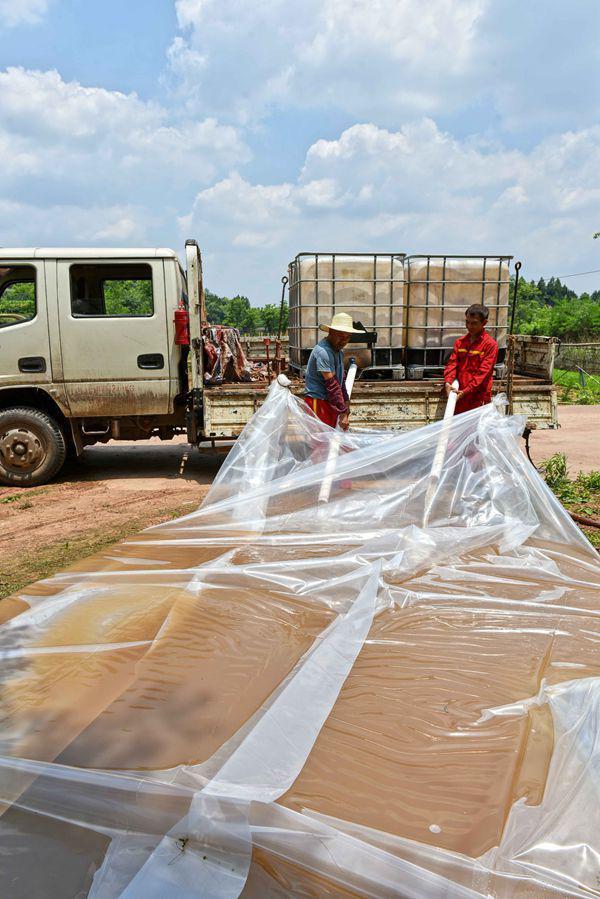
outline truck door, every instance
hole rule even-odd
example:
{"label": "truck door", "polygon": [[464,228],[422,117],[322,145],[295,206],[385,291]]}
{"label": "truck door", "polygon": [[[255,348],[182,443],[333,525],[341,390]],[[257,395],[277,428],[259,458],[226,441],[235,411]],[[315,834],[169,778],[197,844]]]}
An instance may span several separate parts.
{"label": "truck door", "polygon": [[84,260],[75,258],[59,260],[57,266],[60,330],[65,387],[72,415],[76,417],[115,417],[127,415],[146,416],[169,413],[171,406],[170,364],[171,358],[167,325],[163,259],[108,259]]}
{"label": "truck door", "polygon": [[44,279],[44,263],[40,260],[2,260],[0,262],[0,385],[39,384],[49,383],[52,379],[45,284]]}
{"label": "truck door", "polygon": [[190,334],[192,354],[191,364],[192,382],[192,388],[196,391],[201,390],[203,386],[203,374],[202,325],[206,317],[204,306],[204,295],[201,254],[197,242],[192,239],[188,239],[185,244],[186,258],[186,275],[190,322]]}

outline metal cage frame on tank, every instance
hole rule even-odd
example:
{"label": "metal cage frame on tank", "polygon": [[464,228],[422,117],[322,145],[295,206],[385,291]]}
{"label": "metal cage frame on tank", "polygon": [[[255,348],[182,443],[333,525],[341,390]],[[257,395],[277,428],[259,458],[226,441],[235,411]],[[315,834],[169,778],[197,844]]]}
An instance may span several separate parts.
{"label": "metal cage frame on tank", "polygon": [[[402,362],[403,349],[400,339],[395,346],[390,339],[393,330],[404,333],[404,286],[405,282],[404,265],[405,253],[334,252],[300,252],[288,266],[289,284],[289,352],[291,369],[303,374],[312,348],[323,336],[319,330],[319,321],[329,319],[334,312],[345,311],[351,306],[354,320],[365,328],[365,338],[359,335],[352,335],[347,353],[357,357],[362,372],[397,372],[401,378],[405,374]],[[373,278],[336,278],[336,267],[342,259],[350,260],[373,261]],[[372,285],[370,302],[336,303],[336,288],[348,284]],[[314,261],[314,276],[306,278],[301,271],[303,262]],[[378,286],[389,285],[389,301],[384,303],[378,295]],[[304,285],[310,285],[314,292],[314,302],[306,302]],[[387,332],[390,338],[387,345],[375,346],[382,331]],[[326,284],[332,293],[321,302],[321,284]],[[390,272],[385,276],[378,276],[377,266],[385,263]],[[330,273],[320,277],[319,266],[330,265]],[[302,321],[302,313],[313,311],[310,322]],[[399,286],[401,297],[400,304],[393,295]],[[387,310],[387,319],[381,323],[381,310]],[[310,339],[303,338],[303,332],[311,332]],[[394,311],[400,319],[394,323]]]}
{"label": "metal cage frame on tank", "polygon": [[[482,302],[490,311],[490,324],[487,331],[500,343],[496,376],[501,374],[506,351],[506,336],[509,330],[510,296],[510,263],[514,256],[506,254],[447,254],[411,254],[404,257],[406,312],[404,319],[403,360],[408,378],[441,377],[455,339],[463,329],[453,328],[457,333],[444,346],[444,332],[448,330],[447,319],[449,311],[459,309],[464,312],[471,302]],[[481,277],[476,279],[446,279],[447,262],[455,260],[464,263],[471,261],[482,263]],[[481,285],[481,299],[448,304],[445,300],[447,285]],[[411,265],[417,261],[426,261],[426,279],[411,279]],[[416,286],[425,288],[425,301],[417,305],[410,302]],[[432,260],[438,264],[441,259],[442,275],[439,279],[429,277]],[[413,331],[423,331],[423,347],[415,347],[410,337]],[[425,324],[417,324],[410,318],[415,309],[424,310]],[[441,285],[441,294],[438,304],[432,304],[430,298],[433,285]],[[497,266],[497,276],[489,279],[485,276],[491,259]],[[438,332],[439,338],[437,346],[427,346],[428,332]],[[430,320],[432,308],[440,311],[440,325],[431,325]],[[496,302],[491,304],[486,296],[489,285],[496,288]],[[505,324],[501,323],[502,309],[506,315]],[[505,302],[501,302],[503,288],[505,288]]]}

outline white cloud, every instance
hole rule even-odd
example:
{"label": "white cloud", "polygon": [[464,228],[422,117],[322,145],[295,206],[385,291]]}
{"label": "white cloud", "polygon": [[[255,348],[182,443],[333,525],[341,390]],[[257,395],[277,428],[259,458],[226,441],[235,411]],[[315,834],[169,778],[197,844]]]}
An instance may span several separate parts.
{"label": "white cloud", "polygon": [[185,228],[199,228],[203,234],[212,227],[220,235],[220,239],[231,246],[268,247],[278,245],[281,234],[282,222],[287,222],[296,217],[299,209],[297,187],[287,183],[275,185],[251,185],[236,172],[201,192],[197,195],[191,215],[185,218]]}
{"label": "white cloud", "polygon": [[45,205],[0,199],[0,232],[4,235],[11,234],[10,246],[21,246],[126,245],[152,245],[148,229],[156,223],[143,207],[103,205],[97,201],[85,206],[63,203],[56,203]]}
{"label": "white cloud", "polygon": [[430,115],[438,119],[469,114],[489,124],[528,128],[543,124],[561,128],[593,122],[600,91],[600,82],[594,77],[597,67],[597,38],[600,21],[597,0],[583,0],[576,4],[480,0],[307,0],[299,6],[291,0],[263,0],[259,4],[240,0],[174,0],[181,32],[173,41],[169,54],[173,84],[181,99],[197,110],[243,122],[256,120],[279,108],[334,110],[360,120],[396,127],[402,119]]}
{"label": "white cloud", "polygon": [[457,77],[460,81],[473,52],[473,29],[488,0],[428,0],[427,5],[415,0],[305,0],[300,9],[289,0],[266,0],[258,5],[239,0],[175,0],[178,21],[183,33],[172,44],[168,57],[184,97],[195,97],[199,109],[226,109],[243,121],[262,115],[275,103],[309,107],[334,106],[357,115],[436,110]]}
{"label": "white cloud", "polygon": [[201,22],[204,9],[210,5],[210,0],[176,0],[175,5],[177,17],[180,25],[183,28],[191,26],[198,26]]}
{"label": "white cloud", "polygon": [[38,169],[39,148],[32,145],[30,141],[18,135],[12,134],[8,131],[0,129],[0,158],[4,180],[13,176],[33,174]]}
{"label": "white cloud", "polygon": [[274,290],[289,258],[301,250],[329,250],[482,253],[513,253],[523,258],[527,276],[595,268],[591,235],[597,228],[597,212],[600,187],[600,126],[548,137],[526,153],[470,140],[459,141],[441,130],[428,118],[392,132],[369,123],[349,127],[336,140],[316,142],[309,148],[303,168],[294,182],[254,185],[236,172],[199,193],[185,227],[201,236],[214,261],[206,276],[213,289],[240,290],[240,271],[248,278],[248,289],[259,301],[270,282]]}
{"label": "white cloud", "polygon": [[[597,268],[591,234],[598,229],[599,132],[588,122],[595,97],[592,28],[580,37],[578,54],[556,53],[571,14],[581,27],[582,11],[554,10],[560,31],[539,5],[479,0],[306,0],[300,9],[289,0],[175,0],[180,31],[167,53],[171,84],[179,93],[169,106],[135,95],[65,80],[58,72],[12,68],[0,73],[0,165],[4,174],[0,218],[4,243],[116,243],[178,245],[184,236],[196,236],[206,251],[206,281],[212,289],[247,292],[256,302],[275,299],[289,257],[310,248],[396,251],[511,252],[523,255],[527,270],[539,275]],[[42,14],[48,2],[10,2],[12,12],[29,9],[30,21]],[[265,148],[258,178],[250,162],[249,141]],[[301,165],[288,147],[310,130]],[[509,134],[525,121],[537,127],[517,142]],[[510,19],[516,9],[522,17],[516,30]],[[581,9],[593,10],[592,0],[582,0]]]}
{"label": "white cloud", "polygon": [[12,27],[23,24],[37,24],[44,16],[48,10],[50,4],[50,0],[0,0],[0,27]]}
{"label": "white cloud", "polygon": [[190,204],[193,192],[222,178],[233,166],[241,164],[250,156],[237,128],[217,122],[213,117],[182,121],[156,102],[145,102],[135,95],[64,81],[56,71],[39,72],[16,67],[0,72],[0,169],[3,175],[0,221],[3,244],[163,244],[177,237],[177,215]]}
{"label": "white cloud", "polygon": [[49,178],[69,176],[72,180],[110,179],[110,183],[133,184],[152,176],[165,181],[183,179],[207,183],[226,167],[246,161],[248,153],[238,132],[234,127],[220,124],[212,117],[181,124],[172,122],[167,110],[155,103],[142,101],[134,94],[125,94],[96,87],[86,87],[76,82],[65,82],[56,71],[38,72],[15,67],[0,73],[0,140],[5,146],[5,152],[0,155],[0,164],[4,165],[5,157],[13,168],[19,167],[6,145],[15,145],[22,157],[20,165],[25,173],[35,172]]}
{"label": "white cloud", "polygon": [[113,219],[98,230],[92,233],[92,238],[93,242],[106,241],[124,242],[129,240],[135,236],[139,229],[139,224],[130,214],[120,215],[120,210],[107,210]]}
{"label": "white cloud", "polygon": [[38,72],[16,67],[0,72],[0,169],[3,173],[2,194],[6,202],[16,204],[4,219],[3,243],[39,242],[59,243],[165,243],[165,231],[174,232],[176,217],[195,190],[223,177],[232,166],[241,164],[250,157],[237,128],[220,124],[212,117],[184,122],[173,118],[170,112],[156,103],[142,101],[135,95],[64,81],[56,71]]}
{"label": "white cloud", "polygon": [[329,177],[322,178],[309,181],[299,188],[299,196],[308,207],[333,208],[342,206],[344,202],[344,197],[339,194],[336,182],[333,178]]}
{"label": "white cloud", "polygon": [[600,32],[600,7],[596,0],[578,0],[574,3],[564,3],[559,0],[505,0],[488,3],[478,23],[474,75],[485,88],[497,120],[511,130],[526,130],[532,126],[546,130],[562,130],[597,123],[600,101],[600,80],[597,76],[598,64],[598,36]]}

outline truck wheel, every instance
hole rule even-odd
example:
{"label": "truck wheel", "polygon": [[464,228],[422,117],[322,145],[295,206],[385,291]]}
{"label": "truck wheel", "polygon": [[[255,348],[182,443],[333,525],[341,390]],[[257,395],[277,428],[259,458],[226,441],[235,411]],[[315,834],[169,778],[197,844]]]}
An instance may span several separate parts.
{"label": "truck wheel", "polygon": [[64,435],[56,420],[46,413],[34,408],[20,407],[0,410],[0,484],[16,487],[33,487],[47,482],[62,468],[66,456],[66,445]]}

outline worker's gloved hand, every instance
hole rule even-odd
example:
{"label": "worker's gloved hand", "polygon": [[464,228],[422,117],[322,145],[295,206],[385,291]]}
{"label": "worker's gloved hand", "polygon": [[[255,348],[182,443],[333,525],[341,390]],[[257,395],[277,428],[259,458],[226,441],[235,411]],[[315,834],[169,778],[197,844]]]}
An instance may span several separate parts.
{"label": "worker's gloved hand", "polygon": [[335,376],[327,379],[325,383],[327,394],[327,400],[334,410],[340,415],[343,413],[347,413],[347,404],[344,398],[342,389],[338,380]]}

